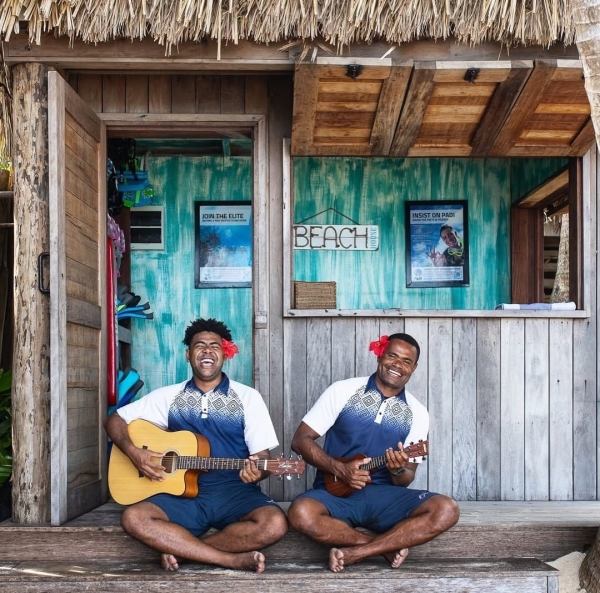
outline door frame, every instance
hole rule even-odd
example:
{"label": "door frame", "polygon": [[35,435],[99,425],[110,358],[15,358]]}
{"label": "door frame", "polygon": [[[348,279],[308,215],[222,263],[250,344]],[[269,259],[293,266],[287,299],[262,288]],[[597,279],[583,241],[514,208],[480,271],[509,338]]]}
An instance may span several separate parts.
{"label": "door frame", "polygon": [[106,124],[107,135],[112,136],[116,132],[121,136],[161,138],[192,136],[209,132],[234,134],[241,131],[252,131],[252,162],[253,184],[252,204],[253,210],[253,266],[252,279],[253,375],[254,387],[268,400],[270,371],[269,342],[269,217],[267,119],[266,114],[143,114],[121,113],[97,113],[98,117]]}

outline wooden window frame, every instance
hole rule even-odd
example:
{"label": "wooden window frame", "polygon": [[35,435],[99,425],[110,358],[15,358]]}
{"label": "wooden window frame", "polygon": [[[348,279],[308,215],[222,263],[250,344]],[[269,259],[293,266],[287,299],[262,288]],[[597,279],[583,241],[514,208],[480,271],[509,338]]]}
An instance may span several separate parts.
{"label": "wooden window frame", "polygon": [[582,158],[572,158],[565,169],[530,192],[511,208],[511,298],[514,303],[544,302],[544,272],[543,268],[544,232],[544,210],[568,198],[569,210],[569,300],[575,302],[578,309],[583,309],[583,203]]}

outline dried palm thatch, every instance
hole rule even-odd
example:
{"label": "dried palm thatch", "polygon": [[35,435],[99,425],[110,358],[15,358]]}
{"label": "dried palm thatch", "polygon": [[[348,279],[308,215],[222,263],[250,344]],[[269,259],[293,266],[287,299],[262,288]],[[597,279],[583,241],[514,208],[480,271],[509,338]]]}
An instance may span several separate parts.
{"label": "dried palm thatch", "polygon": [[493,40],[511,44],[517,43],[549,45],[561,39],[568,43],[573,41],[573,25],[568,0],[220,0],[3,0],[0,7],[0,33],[6,41],[19,27],[19,19],[29,21],[28,31],[31,43],[39,43],[43,32],[53,30],[58,34],[96,43],[118,38],[140,39],[148,36],[169,47],[184,41],[199,41],[206,38],[235,43],[242,38],[262,43],[278,42],[293,39],[313,39],[320,37],[338,48],[360,41],[384,40],[393,43],[407,42],[423,37],[438,39],[454,35],[460,42],[475,44]]}
{"label": "dried palm thatch", "polygon": [[[288,42],[294,40],[312,41],[319,38],[341,50],[351,43],[379,41],[397,44],[422,38],[443,39],[452,36],[461,43],[474,44],[490,41],[498,41],[508,45],[523,44],[537,44],[548,46],[558,41],[570,44],[574,39],[574,28],[568,0],[1,0],[0,5],[0,37],[6,41],[19,30],[20,21],[28,21],[28,33],[31,44],[39,44],[43,33],[52,31],[57,35],[92,43],[108,41],[119,38],[140,39],[148,37],[165,46],[167,54],[182,41],[217,40],[219,58],[221,44],[249,40],[260,43]],[[5,74],[0,71],[0,84],[6,83]]]}

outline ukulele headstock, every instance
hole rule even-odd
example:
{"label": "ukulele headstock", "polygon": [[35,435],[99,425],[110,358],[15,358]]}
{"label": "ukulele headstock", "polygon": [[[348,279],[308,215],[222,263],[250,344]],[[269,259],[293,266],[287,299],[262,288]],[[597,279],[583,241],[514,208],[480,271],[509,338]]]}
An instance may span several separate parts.
{"label": "ukulele headstock", "polygon": [[428,448],[428,440],[420,440],[416,443],[411,442],[409,445],[403,447],[404,452],[408,455],[411,461],[416,461],[416,457],[421,457],[424,461],[429,453]]}

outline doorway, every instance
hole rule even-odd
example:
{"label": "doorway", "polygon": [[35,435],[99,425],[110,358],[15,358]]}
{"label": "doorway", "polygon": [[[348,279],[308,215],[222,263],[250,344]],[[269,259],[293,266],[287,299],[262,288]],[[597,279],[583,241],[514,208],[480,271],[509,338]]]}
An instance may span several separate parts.
{"label": "doorway", "polygon": [[[240,138],[135,138],[136,154],[143,164],[153,191],[152,199],[122,210],[115,218],[124,230],[130,250],[124,254],[125,263],[119,282],[140,297],[139,303],[149,303],[152,318],[148,319],[148,309],[124,318],[121,324],[130,330],[130,344],[122,344],[121,369],[133,368],[144,384],[134,399],[162,386],[189,379],[189,367],[183,354],[182,340],[185,328],[192,320],[199,317],[220,319],[230,328],[240,354],[226,363],[225,370],[234,380],[253,385],[253,342],[252,315],[253,295],[252,268],[253,204],[252,137]],[[211,216],[207,210],[218,212],[210,225],[201,223]],[[232,240],[241,233],[246,240],[241,245]],[[203,261],[208,250],[211,261]]]}

